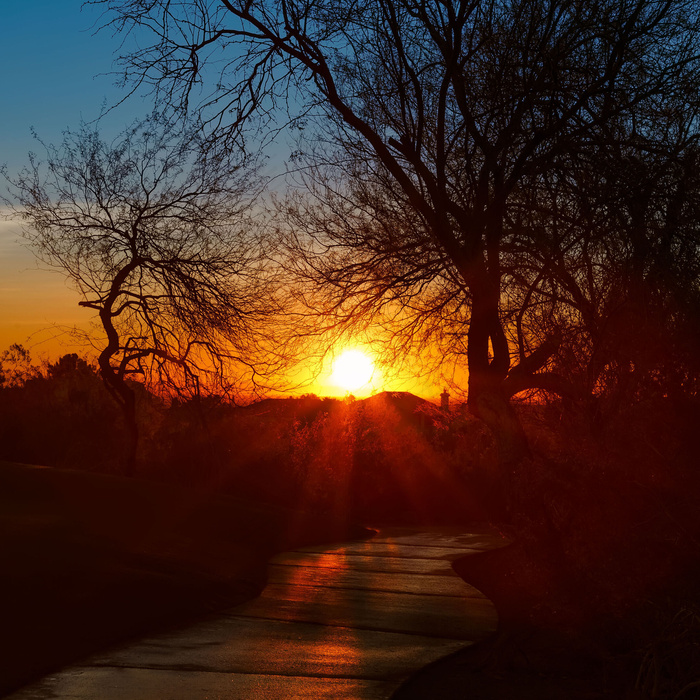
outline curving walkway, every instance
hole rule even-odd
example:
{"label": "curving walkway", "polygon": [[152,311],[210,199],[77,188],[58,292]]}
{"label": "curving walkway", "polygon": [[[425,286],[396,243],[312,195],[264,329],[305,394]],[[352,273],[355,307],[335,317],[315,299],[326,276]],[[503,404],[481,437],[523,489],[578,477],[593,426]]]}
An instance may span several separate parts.
{"label": "curving walkway", "polygon": [[310,547],[276,556],[269,564],[269,583],[260,597],[185,629],[151,637],[86,660],[82,665],[70,667],[10,696],[10,700],[205,700],[274,700],[301,699],[376,700],[388,698],[404,679],[427,664],[458,650],[495,630],[497,619],[494,607],[480,592],[463,582],[453,571],[450,563],[467,553],[501,546],[504,542],[494,533],[444,529],[387,528],[368,540],[329,547]]}

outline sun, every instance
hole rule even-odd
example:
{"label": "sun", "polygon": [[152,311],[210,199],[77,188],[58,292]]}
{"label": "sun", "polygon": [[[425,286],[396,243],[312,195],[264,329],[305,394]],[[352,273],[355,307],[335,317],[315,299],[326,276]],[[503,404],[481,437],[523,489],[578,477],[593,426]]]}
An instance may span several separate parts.
{"label": "sun", "polygon": [[353,391],[362,388],[371,381],[375,370],[372,360],[364,353],[358,350],[346,350],[339,355],[335,360],[333,364],[333,371],[330,378],[333,384],[348,391]]}

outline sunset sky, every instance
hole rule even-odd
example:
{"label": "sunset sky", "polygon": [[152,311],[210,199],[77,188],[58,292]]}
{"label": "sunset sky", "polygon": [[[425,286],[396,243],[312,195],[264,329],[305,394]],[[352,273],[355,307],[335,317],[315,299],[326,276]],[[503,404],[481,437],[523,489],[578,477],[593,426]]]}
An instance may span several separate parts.
{"label": "sunset sky", "polygon": [[[81,0],[39,1],[30,3],[11,3],[3,9],[3,21],[0,25],[0,57],[3,67],[4,106],[0,113],[0,160],[12,177],[27,163],[30,150],[42,156],[42,148],[32,135],[32,130],[46,143],[59,143],[66,128],[77,129],[81,121],[90,122],[98,118],[104,107],[116,105],[125,94],[114,83],[114,54],[119,48],[119,39],[106,31],[94,35],[101,18],[96,8],[81,8]],[[66,352],[81,351],[81,347],[65,332],[73,326],[87,330],[93,312],[78,306],[79,296],[69,286],[61,272],[44,269],[20,240],[20,225],[3,217],[0,221],[0,353],[14,343],[20,343],[30,350],[35,360],[54,358]],[[103,136],[116,135],[126,126],[149,112],[152,107],[148,97],[134,96],[99,120]],[[409,391],[436,396],[442,391],[440,385],[415,381],[405,374],[399,379],[390,367],[384,372],[376,372],[371,382],[354,393],[361,395],[384,389]],[[329,362],[320,381],[306,388],[317,393],[338,395],[345,392],[330,379],[333,369]],[[8,194],[2,182],[3,195]]]}
{"label": "sunset sky", "polygon": [[[0,111],[0,161],[12,176],[25,165],[30,151],[41,153],[41,147],[32,136],[32,129],[46,142],[60,142],[63,129],[77,127],[81,120],[90,121],[99,116],[103,104],[114,105],[121,95],[109,73],[112,69],[113,53],[118,44],[108,33],[92,36],[100,14],[94,9],[81,10],[81,0],[38,1],[30,3],[8,3],[3,8],[3,20],[0,24],[0,60],[3,67],[2,76],[3,107]],[[84,325],[91,315],[88,311],[77,306],[78,295],[68,288],[62,274],[39,269],[33,255],[20,243],[18,224],[0,219],[0,352],[13,343],[23,343],[37,357],[73,347],[68,336],[57,337],[61,326]],[[138,99],[132,99],[102,120],[104,133],[116,132],[148,110],[148,104]],[[6,185],[2,182],[2,194],[6,196]]]}

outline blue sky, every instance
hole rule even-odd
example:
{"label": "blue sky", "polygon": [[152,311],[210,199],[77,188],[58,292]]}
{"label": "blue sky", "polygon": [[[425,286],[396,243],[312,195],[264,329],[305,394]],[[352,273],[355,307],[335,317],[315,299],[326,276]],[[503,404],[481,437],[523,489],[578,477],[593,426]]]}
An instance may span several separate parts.
{"label": "blue sky", "polygon": [[[120,39],[107,30],[95,35],[95,27],[101,18],[98,8],[88,7],[81,10],[81,0],[36,0],[29,2],[4,0],[0,27],[0,52],[3,105],[0,109],[0,162],[7,163],[11,170],[20,167],[26,161],[27,151],[36,148],[30,133],[30,127],[34,127],[40,136],[47,141],[60,141],[62,129],[77,127],[81,119],[89,121],[99,116],[102,104],[114,105],[124,94],[114,85],[113,61]],[[107,126],[116,130],[149,111],[148,104],[134,97],[108,117]]]}
{"label": "blue sky", "polygon": [[[110,28],[97,32],[98,27],[106,21],[99,6],[83,6],[82,0],[0,0],[0,75],[2,100],[0,104],[0,164],[6,165],[11,177],[27,164],[30,150],[43,157],[43,146],[32,137],[32,128],[43,142],[59,145],[66,129],[76,130],[82,121],[90,123],[98,118],[106,106],[115,108],[98,122],[102,137],[110,139],[136,120],[149,115],[154,106],[149,96],[132,95],[123,102],[125,91],[116,86],[115,61],[125,37],[115,35]],[[22,243],[18,223],[5,220],[0,201],[0,353],[12,343],[20,342],[40,355],[76,349],[65,334],[56,339],[62,328],[74,325],[84,328],[92,312],[78,306],[79,296],[68,286],[61,272],[44,270]],[[5,183],[0,178],[0,194],[7,195]]]}
{"label": "blue sky", "polygon": [[[10,173],[17,172],[27,161],[28,152],[32,150],[40,154],[42,149],[31,136],[31,127],[46,142],[60,143],[63,130],[77,128],[81,120],[90,121],[99,117],[103,104],[115,105],[124,95],[115,85],[113,60],[121,39],[106,31],[94,34],[100,15],[96,7],[81,8],[82,0],[1,0],[0,33],[0,76],[3,98],[0,102],[0,163],[6,164]],[[78,295],[67,286],[62,274],[38,269],[32,254],[21,245],[17,224],[0,219],[0,353],[12,342],[23,343],[38,355],[56,353],[56,337],[62,327],[76,324],[84,327],[88,320],[84,309],[77,308]],[[104,135],[115,134],[135,119],[146,115],[151,109],[148,101],[133,97],[111,113],[100,125]],[[65,336],[60,337],[61,346],[71,350],[71,341]]]}

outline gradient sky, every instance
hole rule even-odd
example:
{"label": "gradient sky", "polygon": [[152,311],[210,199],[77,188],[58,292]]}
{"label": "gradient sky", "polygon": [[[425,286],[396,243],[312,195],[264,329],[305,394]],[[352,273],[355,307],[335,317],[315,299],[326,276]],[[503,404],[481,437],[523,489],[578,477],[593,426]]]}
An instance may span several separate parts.
{"label": "gradient sky", "polygon": [[[11,177],[27,163],[30,150],[42,155],[42,148],[32,136],[32,128],[44,142],[59,143],[66,128],[77,129],[82,121],[90,122],[98,118],[105,106],[111,107],[119,103],[125,94],[115,84],[113,60],[122,40],[107,30],[94,34],[100,23],[100,11],[94,7],[81,8],[82,0],[36,0],[29,2],[2,0],[3,6],[0,24],[0,51],[3,103],[0,109],[0,164],[5,164]],[[94,313],[78,306],[79,295],[70,288],[61,272],[45,270],[22,243],[19,224],[0,218],[0,354],[13,343],[20,343],[30,350],[35,360],[54,359],[62,353],[85,350],[64,332],[74,325],[86,330]],[[133,96],[100,120],[100,131],[107,137],[115,135],[135,120],[148,114],[153,109],[148,97]],[[374,390],[385,388],[437,395],[440,389],[420,381],[416,383],[407,378],[374,385]],[[319,393],[339,393],[327,381],[308,388]],[[1,194],[7,195],[5,182],[0,181]]]}
{"label": "gradient sky", "polygon": [[[81,9],[82,0],[35,0],[31,2],[3,0],[0,27],[0,62],[3,100],[0,109],[0,163],[5,164],[10,174],[16,173],[27,162],[29,150],[41,154],[41,146],[32,138],[32,129],[46,142],[60,143],[63,130],[77,128],[82,120],[90,122],[99,116],[104,105],[112,106],[118,103],[124,93],[114,85],[113,54],[119,47],[119,38],[106,31],[94,35],[101,15],[95,7]],[[61,273],[38,269],[33,254],[22,246],[17,225],[0,219],[0,353],[14,342],[24,343],[36,356],[55,353],[58,346],[55,336],[59,331],[56,326],[84,324],[90,316],[89,310],[77,308],[78,295],[68,288]],[[101,120],[101,129],[105,135],[115,133],[150,111],[149,101],[133,97]],[[69,339],[63,336],[60,343],[67,349],[73,349]],[[1,194],[6,194],[5,182],[0,182]]]}

